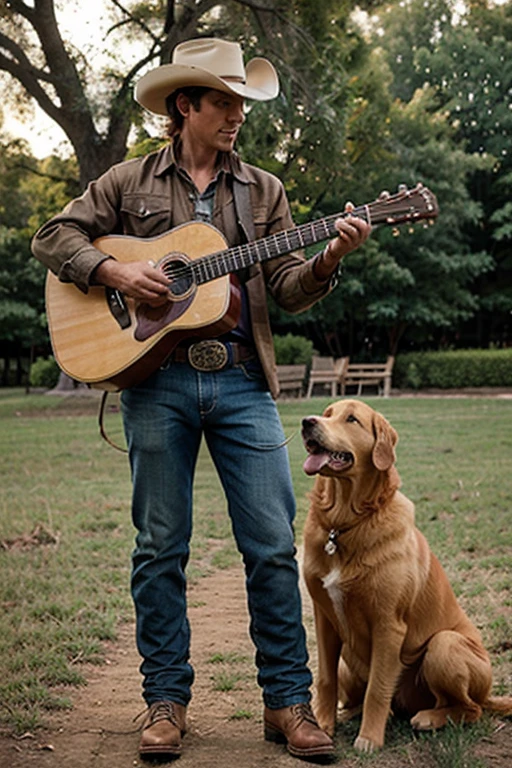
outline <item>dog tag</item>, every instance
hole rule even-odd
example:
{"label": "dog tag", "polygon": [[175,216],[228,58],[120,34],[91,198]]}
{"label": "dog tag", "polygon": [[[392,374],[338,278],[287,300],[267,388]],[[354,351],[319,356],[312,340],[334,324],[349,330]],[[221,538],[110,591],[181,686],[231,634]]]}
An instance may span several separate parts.
{"label": "dog tag", "polygon": [[324,546],[324,550],[327,555],[331,556],[335,554],[338,548],[337,543],[338,536],[340,535],[340,531],[332,529],[328,535],[328,539]]}
{"label": "dog tag", "polygon": [[336,553],[337,547],[334,541],[330,540],[328,540],[324,546],[324,551],[330,556],[334,555]]}

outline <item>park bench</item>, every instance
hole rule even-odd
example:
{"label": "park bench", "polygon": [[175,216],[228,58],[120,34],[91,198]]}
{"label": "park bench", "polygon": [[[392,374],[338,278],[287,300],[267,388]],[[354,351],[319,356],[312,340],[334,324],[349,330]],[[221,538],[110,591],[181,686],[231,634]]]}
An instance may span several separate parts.
{"label": "park bench", "polygon": [[388,398],[391,390],[391,382],[394,360],[394,356],[388,356],[386,363],[352,363],[348,365],[340,383],[341,389],[341,395],[345,396],[347,387],[357,387],[356,395],[361,397],[363,387],[368,386],[377,387],[378,394]]}
{"label": "park bench", "polygon": [[307,368],[306,364],[298,364],[282,365],[276,365],[278,378],[280,389],[280,394],[289,396],[294,395],[300,397],[303,393],[304,381],[306,376]]}
{"label": "park bench", "polygon": [[316,385],[320,385],[323,390],[330,389],[331,397],[336,397],[341,382],[346,372],[349,362],[349,358],[345,357],[337,359],[332,357],[313,355],[306,396],[310,398]]}

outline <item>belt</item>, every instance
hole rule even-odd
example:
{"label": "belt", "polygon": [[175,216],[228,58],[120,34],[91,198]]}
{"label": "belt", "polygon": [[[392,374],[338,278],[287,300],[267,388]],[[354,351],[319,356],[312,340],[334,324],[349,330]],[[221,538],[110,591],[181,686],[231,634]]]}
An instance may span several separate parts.
{"label": "belt", "polygon": [[253,347],[246,346],[236,342],[222,342],[218,340],[204,340],[190,344],[177,346],[168,359],[175,362],[187,362],[195,369],[202,372],[217,371],[256,358],[256,353]]}

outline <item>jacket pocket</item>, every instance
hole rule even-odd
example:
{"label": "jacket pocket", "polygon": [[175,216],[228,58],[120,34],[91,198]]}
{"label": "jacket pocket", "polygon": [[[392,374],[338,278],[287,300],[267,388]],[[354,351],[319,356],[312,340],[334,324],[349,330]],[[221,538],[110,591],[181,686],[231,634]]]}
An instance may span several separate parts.
{"label": "jacket pocket", "polygon": [[166,196],[140,193],[129,193],[124,195],[121,205],[120,215],[124,234],[140,237],[149,237],[161,234],[170,228],[170,211],[169,202]]}

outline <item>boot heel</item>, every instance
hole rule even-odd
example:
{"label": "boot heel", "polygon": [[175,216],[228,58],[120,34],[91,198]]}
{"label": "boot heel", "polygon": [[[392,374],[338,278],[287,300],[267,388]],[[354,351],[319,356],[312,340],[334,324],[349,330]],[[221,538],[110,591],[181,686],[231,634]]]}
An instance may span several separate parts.
{"label": "boot heel", "polygon": [[264,724],[264,740],[275,743],[283,744],[287,742],[287,740],[285,736],[282,732],[267,724]]}

